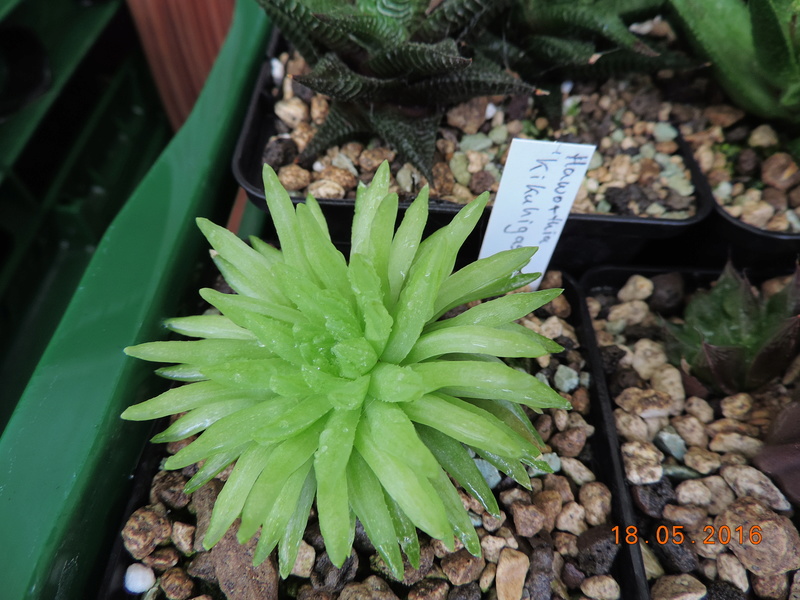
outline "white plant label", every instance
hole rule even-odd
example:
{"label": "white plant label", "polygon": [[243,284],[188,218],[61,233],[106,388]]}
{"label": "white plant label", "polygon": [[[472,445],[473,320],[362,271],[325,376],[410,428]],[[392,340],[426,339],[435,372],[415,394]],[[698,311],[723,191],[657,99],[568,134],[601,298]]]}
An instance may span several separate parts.
{"label": "white plant label", "polygon": [[[545,272],[561,234],[569,213],[595,149],[593,145],[521,139],[515,137],[512,141],[480,251],[479,258],[484,258],[505,250],[535,245],[539,248],[527,266],[520,270],[525,273]],[[538,288],[541,278],[529,285],[534,289]]]}

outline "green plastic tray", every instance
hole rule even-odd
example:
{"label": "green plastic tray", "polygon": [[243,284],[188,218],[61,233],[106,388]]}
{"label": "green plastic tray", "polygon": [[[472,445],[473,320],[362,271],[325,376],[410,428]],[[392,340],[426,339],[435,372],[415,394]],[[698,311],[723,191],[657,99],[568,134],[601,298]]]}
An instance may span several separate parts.
{"label": "green plastic tray", "polygon": [[154,391],[150,366],[127,358],[121,348],[162,334],[160,320],[173,314],[196,279],[204,245],[193,219],[201,214],[218,220],[228,210],[235,188],[230,172],[230,158],[248,96],[264,54],[268,21],[254,0],[238,0],[230,32],[192,114],[108,228],[0,440],[0,560],[3,583],[0,595],[4,600],[31,599],[63,600],[92,598],[102,572],[101,558],[111,545],[132,472],[145,441],[146,428],[119,420],[120,411]]}

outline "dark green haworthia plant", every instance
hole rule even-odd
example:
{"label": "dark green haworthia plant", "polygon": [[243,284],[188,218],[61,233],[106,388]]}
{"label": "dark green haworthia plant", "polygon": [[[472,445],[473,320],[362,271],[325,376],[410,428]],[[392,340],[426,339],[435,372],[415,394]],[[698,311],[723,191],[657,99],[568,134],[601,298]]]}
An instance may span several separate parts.
{"label": "dark green haworthia plant", "polygon": [[756,389],[782,373],[797,354],[800,337],[800,269],[796,270],[790,281],[782,291],[765,301],[756,295],[746,277],[739,275],[729,263],[712,288],[695,293],[686,308],[682,324],[665,322],[668,339],[668,353],[673,364],[688,367],[688,374],[724,393],[729,394]]}
{"label": "dark green haworthia plant", "polygon": [[535,88],[484,57],[475,48],[466,48],[466,43],[493,15],[506,8],[512,0],[444,0],[438,3],[423,0],[257,0],[280,30],[312,67],[311,72],[296,79],[316,92],[332,97],[329,116],[303,153],[304,157],[313,157],[331,145],[359,133],[376,134],[400,153],[403,158],[415,166],[430,180],[436,130],[447,107],[476,96],[496,94],[537,93]]}
{"label": "dark green haworthia plant", "polygon": [[667,0],[685,34],[701,56],[710,62],[716,78],[732,101],[748,112],[762,118],[780,120],[796,124],[800,123],[800,31],[798,23],[800,3],[796,0],[677,0]]}
{"label": "dark green haworthia plant", "polygon": [[[213,248],[214,261],[235,294],[203,289],[200,293],[220,314],[168,319],[170,330],[198,340],[146,342],[126,349],[131,357],[172,364],[157,370],[160,375],[186,384],[125,410],[123,419],[146,420],[179,415],[153,442],[172,442],[200,435],[165,462],[168,470],[202,464],[186,486],[191,493],[235,461],[234,467],[216,503],[203,545],[210,549],[239,518],[237,537],[243,543],[260,531],[254,560],[261,563],[277,545],[282,576],[290,573],[314,501],[328,556],[339,567],[350,554],[357,518],[395,576],[403,578],[402,550],[414,567],[420,562],[417,528],[452,548],[457,537],[474,556],[481,552],[479,539],[449,475],[494,514],[500,514],[496,501],[470,454],[470,449],[528,488],[527,464],[549,471],[539,457],[541,441],[522,408],[570,407],[566,400],[536,377],[505,364],[499,357],[536,357],[563,350],[558,344],[514,322],[557,296],[561,289],[507,294],[534,280],[539,274],[521,274],[536,248],[511,249],[453,271],[457,253],[486,206],[488,193],[467,204],[448,225],[422,240],[428,209],[427,187],[414,201],[395,232],[399,198],[389,191],[389,166],[384,161],[369,188],[361,185],[357,194],[349,260],[331,244],[325,219],[313,197],[295,207],[271,168],[264,166],[265,195],[280,241],[280,250],[254,237],[250,246],[228,231],[200,218],[197,223]],[[456,306],[492,296],[452,318],[440,318]]]}

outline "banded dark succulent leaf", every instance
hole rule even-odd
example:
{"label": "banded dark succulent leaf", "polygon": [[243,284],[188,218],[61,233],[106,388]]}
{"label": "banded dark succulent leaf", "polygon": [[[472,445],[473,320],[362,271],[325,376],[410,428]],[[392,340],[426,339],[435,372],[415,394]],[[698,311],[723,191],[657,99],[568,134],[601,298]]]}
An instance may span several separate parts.
{"label": "banded dark succulent leaf", "polygon": [[512,4],[511,0],[443,0],[412,33],[413,38],[422,41],[429,42],[448,37],[460,39],[468,35],[475,29],[495,15],[508,8]]}
{"label": "banded dark succulent leaf", "polygon": [[367,60],[365,64],[368,69],[381,77],[401,77],[413,72],[415,77],[434,75],[465,68],[471,63],[470,59],[462,56],[459,52],[455,41],[449,39],[431,44],[425,44],[409,42],[391,47],[376,53]]}
{"label": "banded dark succulent leaf", "polygon": [[670,361],[677,366],[688,364],[690,375],[724,393],[728,394],[755,389],[765,384],[785,370],[800,348],[800,267],[796,270],[791,280],[783,291],[765,302],[755,294],[747,278],[738,274],[729,263],[711,289],[697,292],[685,310],[684,323],[665,323]]}
{"label": "banded dark succulent leaf", "polygon": [[382,164],[369,188],[358,188],[349,262],[331,245],[322,213],[313,198],[295,208],[269,166],[264,173],[267,200],[281,244],[280,252],[255,238],[249,247],[230,232],[199,218],[198,224],[216,252],[215,260],[233,280],[234,295],[207,290],[202,295],[221,313],[168,320],[171,329],[199,339],[147,343],[125,349],[132,357],[175,364],[177,371],[161,370],[163,376],[193,381],[125,410],[124,419],[143,420],[181,414],[154,442],[176,441],[198,436],[164,463],[169,470],[203,463],[186,488],[195,491],[231,463],[236,463],[217,501],[203,544],[211,548],[239,518],[237,537],[243,543],[260,531],[254,561],[261,562],[277,547],[282,577],[290,573],[314,501],[329,558],[338,566],[350,555],[356,517],[395,576],[402,579],[402,548],[412,565],[420,565],[416,527],[453,549],[456,538],[473,554],[480,554],[480,542],[448,474],[496,515],[498,505],[469,454],[468,447],[524,485],[530,486],[526,465],[543,466],[538,458],[542,441],[521,408],[569,407],[566,401],[541,381],[502,362],[497,356],[537,357],[563,348],[513,322],[555,297],[559,290],[516,294],[476,305],[452,320],[437,320],[446,308],[533,278],[514,274],[531,257],[533,249],[519,249],[482,260],[453,273],[456,254],[487,204],[487,194],[465,207],[449,224],[425,240],[421,238],[427,214],[427,195],[414,201],[396,232],[397,196],[389,193],[389,164]]}
{"label": "banded dark succulent leaf", "polygon": [[[564,31],[568,32],[585,31],[612,42],[622,48],[626,48],[647,55],[656,56],[657,52],[629,30],[622,18],[623,10],[614,3],[601,2],[579,3],[572,0],[527,0],[521,4],[521,16],[534,33],[548,34],[554,31]],[[653,2],[644,0],[643,8],[650,9]],[[625,6],[625,10],[630,10],[631,6]]]}

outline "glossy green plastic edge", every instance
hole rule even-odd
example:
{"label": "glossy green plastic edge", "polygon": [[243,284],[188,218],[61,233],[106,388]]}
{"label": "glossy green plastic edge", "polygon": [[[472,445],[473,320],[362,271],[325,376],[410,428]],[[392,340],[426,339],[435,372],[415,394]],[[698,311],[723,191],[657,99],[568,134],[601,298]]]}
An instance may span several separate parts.
{"label": "glossy green plastic edge", "polygon": [[[153,375],[122,353],[122,348],[164,333],[160,321],[174,312],[205,249],[195,223],[195,216],[217,217],[224,203],[231,203],[235,187],[230,176],[230,158],[258,67],[263,61],[269,23],[254,0],[237,0],[232,26],[193,112],[107,230],[0,440],[0,562],[3,574],[0,595],[5,599],[86,599],[102,574],[97,567],[117,532],[124,495],[148,431],[118,418],[124,407],[145,398],[152,389]],[[220,188],[227,185],[229,196],[219,196]]]}

